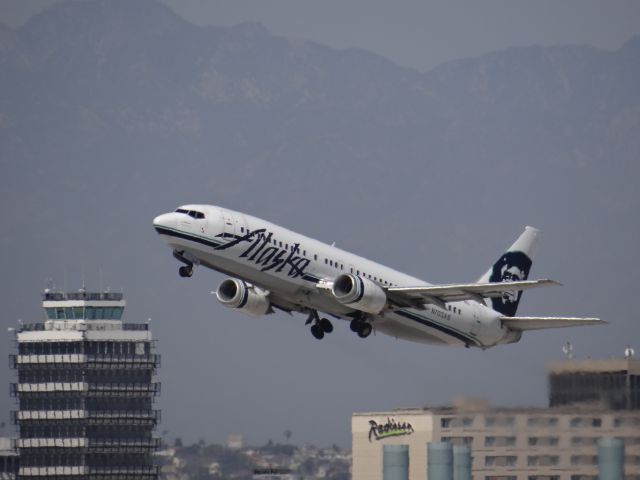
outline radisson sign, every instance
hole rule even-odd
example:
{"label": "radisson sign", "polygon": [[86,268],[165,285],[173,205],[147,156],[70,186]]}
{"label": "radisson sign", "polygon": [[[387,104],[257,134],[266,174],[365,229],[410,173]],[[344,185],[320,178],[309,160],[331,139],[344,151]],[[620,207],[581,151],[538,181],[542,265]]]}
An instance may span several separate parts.
{"label": "radisson sign", "polygon": [[404,422],[397,422],[392,418],[387,418],[387,422],[384,424],[379,424],[374,420],[369,420],[370,429],[368,437],[370,442],[373,440],[381,440],[390,437],[409,435],[415,432],[411,424]]}

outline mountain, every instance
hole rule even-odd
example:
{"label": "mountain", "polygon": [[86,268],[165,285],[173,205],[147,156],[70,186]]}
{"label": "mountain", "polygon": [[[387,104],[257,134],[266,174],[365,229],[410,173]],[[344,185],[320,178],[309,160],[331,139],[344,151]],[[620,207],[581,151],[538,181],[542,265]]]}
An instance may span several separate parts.
{"label": "mountain", "polygon": [[588,47],[517,47],[476,58],[447,63],[425,74],[398,66],[374,54],[358,50],[334,50],[310,42],[289,40],[272,34],[259,24],[247,23],[230,28],[196,27],[186,22],[155,1],[98,0],[61,3],[35,17],[17,31],[0,30],[3,143],[13,163],[25,155],[50,166],[56,156],[69,165],[91,163],[95,150],[128,143],[179,145],[184,162],[203,157],[225,163],[243,162],[242,176],[268,177],[267,164],[298,164],[301,156],[310,157],[321,176],[326,166],[343,168],[355,160],[383,169],[388,158],[400,157],[411,164],[463,162],[491,162],[497,155],[511,162],[575,161],[588,145],[587,161],[602,161],[610,146],[628,145],[627,154],[635,152],[640,69],[638,37],[616,52],[604,52]]}
{"label": "mountain", "polygon": [[[321,429],[312,416],[296,419],[299,438],[328,439],[347,411],[446,401],[453,391],[495,397],[511,402],[540,401],[544,387],[543,364],[567,338],[554,332],[528,336],[520,345],[490,352],[449,352],[377,339],[362,343],[341,330],[317,348],[301,323],[282,317],[246,321],[221,308],[207,294],[222,277],[201,271],[187,283],[177,280],[174,261],[151,229],[151,218],[182,203],[202,202],[219,204],[261,216],[437,283],[477,278],[528,223],[549,232],[533,275],[561,279],[568,287],[524,296],[523,314],[597,315],[612,321],[603,340],[595,330],[575,329],[570,339],[592,356],[610,356],[636,335],[633,266],[638,264],[640,115],[640,35],[631,39],[617,51],[603,51],[588,46],[516,47],[446,63],[426,72],[404,68],[376,54],[356,49],[337,50],[311,42],[279,36],[252,22],[229,27],[199,27],[185,21],[154,0],[97,0],[59,2],[16,29],[0,25],[0,202],[4,210],[0,232],[1,295],[8,327],[18,318],[40,319],[37,294],[50,276],[58,286],[79,285],[84,277],[122,287],[131,303],[128,319],[152,318],[166,360],[162,374],[172,382],[164,391],[169,429],[185,429],[197,436],[209,409],[225,409],[227,419],[247,418],[248,426],[215,417],[233,433],[263,422],[281,432],[290,412],[335,390],[343,393],[326,401],[326,422]],[[263,420],[245,414],[255,409],[253,388],[271,389],[273,380],[291,394]],[[208,379],[199,395],[187,395],[191,375]],[[394,389],[380,390],[380,378],[394,379]],[[524,375],[540,379],[511,389]],[[237,363],[221,372],[209,366],[229,364],[230,357]],[[232,385],[233,392],[215,390],[215,385]],[[491,381],[480,381],[483,372],[491,372]],[[429,378],[428,390],[416,377]],[[178,423],[177,412],[191,412]]]}

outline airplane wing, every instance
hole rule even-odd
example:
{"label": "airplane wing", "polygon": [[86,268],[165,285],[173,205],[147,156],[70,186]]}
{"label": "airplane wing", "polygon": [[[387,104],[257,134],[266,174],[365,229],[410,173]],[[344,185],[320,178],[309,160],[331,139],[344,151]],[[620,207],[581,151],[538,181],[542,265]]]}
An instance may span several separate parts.
{"label": "airplane wing", "polygon": [[608,322],[595,318],[563,317],[503,317],[499,318],[507,328],[518,331],[535,330],[553,328],[559,328],[586,325],[594,325],[605,324]]}
{"label": "airplane wing", "polygon": [[441,306],[448,302],[467,300],[474,300],[482,302],[484,298],[500,297],[505,292],[516,291],[552,285],[561,285],[557,282],[549,279],[542,279],[538,280],[530,280],[507,282],[477,283],[463,284],[435,285],[408,287],[389,287],[385,289],[391,301],[402,307],[415,307],[420,308],[427,304],[432,303]]}

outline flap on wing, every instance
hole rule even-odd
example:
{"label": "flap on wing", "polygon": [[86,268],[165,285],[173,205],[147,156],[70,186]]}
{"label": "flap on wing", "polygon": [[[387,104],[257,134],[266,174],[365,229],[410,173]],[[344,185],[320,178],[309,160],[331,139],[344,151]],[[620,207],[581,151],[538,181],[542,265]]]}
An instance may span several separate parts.
{"label": "flap on wing", "polygon": [[563,317],[499,317],[504,325],[511,330],[520,331],[545,329],[554,328],[560,328],[577,326],[606,324],[607,322],[597,318]]}
{"label": "flap on wing", "polygon": [[400,303],[404,300],[407,304],[424,304],[429,303],[442,304],[455,301],[470,300],[482,301],[484,298],[499,297],[505,292],[522,290],[552,285],[560,285],[555,281],[547,279],[540,280],[531,280],[508,282],[476,283],[466,284],[434,285],[407,287],[390,287],[386,289],[391,295],[391,299]]}

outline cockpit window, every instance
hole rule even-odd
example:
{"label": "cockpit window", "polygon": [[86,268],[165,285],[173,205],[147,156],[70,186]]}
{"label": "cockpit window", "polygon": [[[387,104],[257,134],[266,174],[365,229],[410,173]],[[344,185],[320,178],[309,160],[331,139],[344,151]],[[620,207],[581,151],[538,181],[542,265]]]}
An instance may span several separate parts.
{"label": "cockpit window", "polygon": [[178,208],[175,212],[186,214],[195,219],[204,219],[205,217],[204,213],[197,211],[193,210],[189,210]]}

